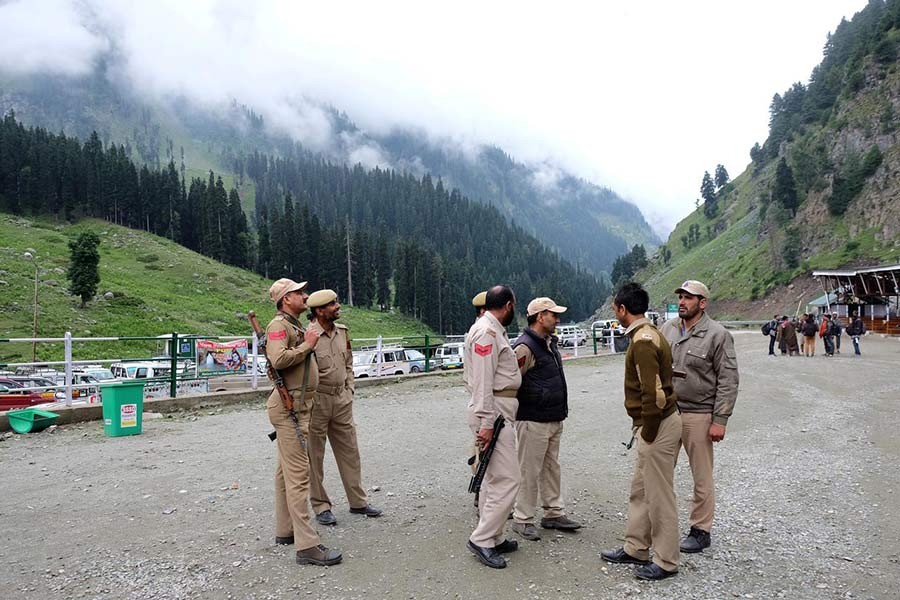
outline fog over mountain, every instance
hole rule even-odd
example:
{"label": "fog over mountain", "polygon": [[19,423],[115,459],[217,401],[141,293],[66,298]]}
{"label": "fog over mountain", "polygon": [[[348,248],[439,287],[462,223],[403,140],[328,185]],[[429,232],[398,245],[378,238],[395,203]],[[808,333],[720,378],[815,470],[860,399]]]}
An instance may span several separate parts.
{"label": "fog over mountain", "polygon": [[[233,100],[264,113],[268,125],[290,133],[309,147],[325,151],[336,142],[324,105],[338,108],[373,137],[413,127],[446,146],[448,140],[472,155],[484,144],[501,146],[515,158],[548,174],[563,171],[612,189],[637,202],[658,233],[667,233],[678,219],[692,210],[702,172],[721,162],[734,174],[746,165],[748,148],[765,136],[769,90],[783,88],[806,75],[820,53],[796,49],[821,47],[832,24],[865,4],[861,1],[822,0],[812,12],[801,4],[762,0],[750,10],[706,0],[695,3],[648,2],[637,6],[571,6],[549,11],[543,3],[457,3],[451,8],[400,1],[386,8],[372,3],[299,3],[279,0],[250,3],[228,0],[130,2],[111,0],[16,0],[0,5],[0,70],[25,74],[39,70],[71,75],[86,74],[102,56],[110,61],[109,75],[141,95],[166,100],[181,96],[212,109],[223,108]],[[371,166],[386,160],[378,146],[364,141],[349,158]]]}

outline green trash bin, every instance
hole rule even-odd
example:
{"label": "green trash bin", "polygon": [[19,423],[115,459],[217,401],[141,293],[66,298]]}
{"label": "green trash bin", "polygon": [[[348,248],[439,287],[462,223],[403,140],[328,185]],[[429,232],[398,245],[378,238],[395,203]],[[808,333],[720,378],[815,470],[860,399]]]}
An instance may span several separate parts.
{"label": "green trash bin", "polygon": [[141,434],[142,428],[143,394],[144,382],[139,380],[111,384],[99,385],[102,405],[102,413],[104,424],[104,433],[111,437]]}

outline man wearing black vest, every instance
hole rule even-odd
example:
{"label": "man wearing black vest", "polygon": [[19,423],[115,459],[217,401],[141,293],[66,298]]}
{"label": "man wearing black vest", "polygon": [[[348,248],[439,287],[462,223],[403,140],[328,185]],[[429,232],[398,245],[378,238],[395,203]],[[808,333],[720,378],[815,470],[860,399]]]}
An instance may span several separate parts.
{"label": "man wearing black vest", "polygon": [[534,541],[540,540],[540,534],[534,524],[535,514],[539,491],[543,509],[541,528],[574,531],[582,526],[566,517],[560,482],[559,450],[564,420],[567,416],[567,388],[560,354],[557,348],[557,337],[553,334],[559,321],[558,315],[566,311],[566,307],[559,306],[550,298],[543,297],[532,300],[527,307],[527,327],[513,345],[522,377],[522,384],[517,393],[519,404],[516,421],[519,463],[521,480],[515,506],[513,530],[526,539]]}

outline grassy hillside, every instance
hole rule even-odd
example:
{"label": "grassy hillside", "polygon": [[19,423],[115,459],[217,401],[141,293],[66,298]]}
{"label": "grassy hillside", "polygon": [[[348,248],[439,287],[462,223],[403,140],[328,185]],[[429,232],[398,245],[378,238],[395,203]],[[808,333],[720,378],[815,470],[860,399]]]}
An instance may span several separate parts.
{"label": "grassy hillside", "polygon": [[[31,337],[34,287],[34,264],[23,257],[25,250],[35,251],[38,258],[39,298],[39,337],[60,337],[68,330],[75,336],[154,336],[173,332],[212,335],[240,335],[250,332],[245,313],[254,309],[264,325],[274,314],[274,307],[266,296],[270,282],[250,272],[224,265],[186,249],[164,238],[94,220],[88,220],[72,225],[0,214],[0,338]],[[79,300],[67,292],[68,241],[88,228],[100,236],[100,283],[97,298],[81,310]],[[424,324],[409,317],[346,306],[341,320],[350,327],[354,338],[434,334]],[[153,344],[116,342],[84,344],[74,352],[84,358],[146,355],[155,350]],[[20,362],[31,358],[31,344],[0,343],[0,362]],[[59,360],[62,356],[62,344],[38,344],[38,360]],[[108,299],[103,296],[110,291],[115,297]]]}
{"label": "grassy hillside", "polygon": [[[776,158],[752,164],[720,193],[718,214],[710,219],[699,208],[679,223],[666,244],[672,255],[667,265],[658,253],[637,277],[648,285],[654,305],[673,300],[671,291],[683,280],[694,277],[709,284],[714,300],[734,317],[755,314],[762,305],[792,312],[822,292],[818,285],[809,286],[811,271],[866,265],[900,263],[900,202],[900,113],[891,107],[900,104],[900,62],[883,63],[867,56],[858,72],[862,74],[858,88],[840,94],[832,110],[819,120],[803,124],[778,144]],[[775,172],[781,159],[792,170],[799,204],[794,216],[775,198]],[[839,192],[838,184],[855,178],[858,186],[843,211],[835,211],[832,203]],[[882,157],[875,168],[861,176],[858,166],[873,151]],[[686,248],[682,240],[695,225],[700,240]],[[895,40],[900,34],[892,31],[887,40]]]}

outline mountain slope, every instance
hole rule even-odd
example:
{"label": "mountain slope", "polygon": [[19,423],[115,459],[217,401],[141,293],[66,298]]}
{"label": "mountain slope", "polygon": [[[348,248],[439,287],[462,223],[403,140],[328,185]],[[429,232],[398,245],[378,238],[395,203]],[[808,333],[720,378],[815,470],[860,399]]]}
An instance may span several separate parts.
{"label": "mountain slope", "polygon": [[[310,140],[306,148],[318,148],[323,158],[336,162],[407,171],[419,177],[429,173],[472,199],[497,207],[502,214],[554,249],[571,262],[596,274],[609,270],[614,259],[636,243],[653,248],[660,242],[637,208],[608,189],[589,183],[549,165],[528,166],[517,162],[496,147],[482,147],[465,153],[452,141],[431,142],[424,132],[398,131],[386,136],[374,136],[360,130],[347,116],[332,109],[322,109],[331,132],[329,140]],[[255,150],[284,157],[297,153],[298,145],[247,107],[235,106],[202,109],[181,98],[164,105],[137,96],[112,83],[106,62],[102,62],[91,76],[76,79],[35,75],[20,77],[0,76],[0,114],[12,109],[23,122],[87,139],[95,129],[104,143],[125,143],[133,159],[159,167],[172,159],[178,164],[183,160],[187,177],[199,176],[210,169],[226,172],[225,183],[237,185],[246,211],[252,212],[255,189],[243,176],[244,163]]]}
{"label": "mountain slope", "polygon": [[[23,257],[25,250],[33,250],[38,259],[39,299],[39,337],[60,337],[68,330],[76,336],[154,336],[173,332],[214,335],[238,335],[250,332],[244,313],[253,309],[264,324],[274,315],[274,307],[266,294],[271,281],[244,270],[224,265],[158,236],[92,219],[72,225],[40,219],[29,219],[0,213],[0,291],[0,337],[31,337],[34,285],[34,264]],[[100,284],[97,298],[82,309],[78,309],[79,302],[67,292],[66,270],[69,262],[68,241],[89,228],[100,236]],[[434,334],[429,328],[417,320],[395,314],[345,306],[341,320],[350,327],[354,338]],[[114,344],[81,344],[76,353],[86,358],[122,356],[131,351],[153,351],[146,343],[123,342]],[[31,358],[31,344],[0,344],[0,362],[20,362]],[[38,344],[38,359],[61,359],[62,344]],[[104,298],[105,292],[113,292],[113,298]]]}
{"label": "mountain slope", "polygon": [[[707,281],[716,304],[735,316],[770,316],[776,312],[793,313],[822,291],[808,284],[811,270],[900,262],[900,151],[900,65],[897,60],[900,37],[900,1],[872,2],[850,22],[841,22],[826,46],[825,60],[814,70],[808,85],[798,84],[772,100],[769,139],[751,149],[752,164],[718,195],[718,212],[708,219],[700,208],[679,223],[665,244],[671,255],[667,265],[663,252],[657,253],[651,266],[639,275],[649,286],[654,302],[672,301],[671,290],[688,277]],[[693,236],[693,244],[681,241]]]}

